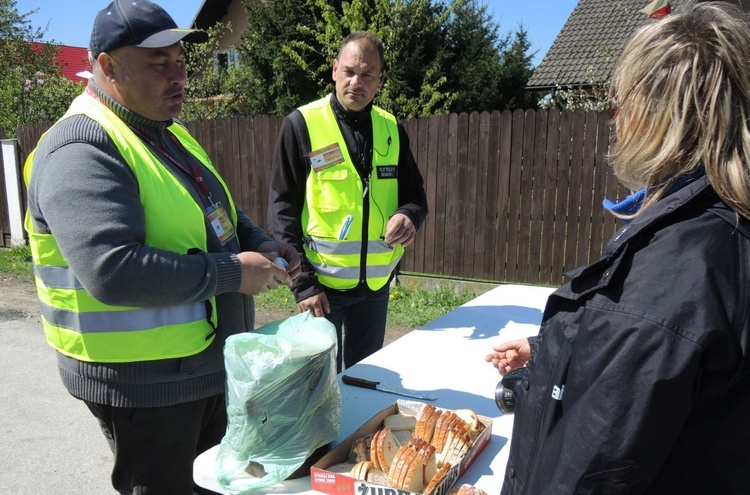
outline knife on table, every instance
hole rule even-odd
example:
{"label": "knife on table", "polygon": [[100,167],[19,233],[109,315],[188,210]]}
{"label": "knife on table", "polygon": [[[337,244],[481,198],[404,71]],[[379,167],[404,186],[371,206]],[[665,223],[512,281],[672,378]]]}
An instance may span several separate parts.
{"label": "knife on table", "polygon": [[419,399],[430,400],[436,400],[438,396],[432,394],[416,390],[407,389],[400,386],[392,385],[384,385],[379,382],[368,380],[361,378],[346,375],[342,375],[342,379],[343,383],[354,386],[376,390],[395,394]]}

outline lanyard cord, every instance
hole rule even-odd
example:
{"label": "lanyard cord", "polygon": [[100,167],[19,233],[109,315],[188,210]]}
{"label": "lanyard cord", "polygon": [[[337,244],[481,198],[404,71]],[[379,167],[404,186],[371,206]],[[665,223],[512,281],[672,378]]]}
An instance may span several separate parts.
{"label": "lanyard cord", "polygon": [[[137,129],[129,125],[132,131],[175,165],[194,181],[203,194],[213,206],[212,196],[205,183],[203,176],[193,160],[190,160],[191,170],[190,170],[165,149],[156,143]],[[184,154],[192,157],[172,132],[167,129],[165,132],[175,144]]]}

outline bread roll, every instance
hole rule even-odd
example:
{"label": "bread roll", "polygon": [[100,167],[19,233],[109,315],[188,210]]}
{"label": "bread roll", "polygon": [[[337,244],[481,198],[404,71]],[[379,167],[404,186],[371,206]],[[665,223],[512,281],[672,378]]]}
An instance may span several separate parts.
{"label": "bread roll", "polygon": [[472,485],[468,484],[464,484],[458,488],[452,488],[448,495],[487,495],[486,492]]}

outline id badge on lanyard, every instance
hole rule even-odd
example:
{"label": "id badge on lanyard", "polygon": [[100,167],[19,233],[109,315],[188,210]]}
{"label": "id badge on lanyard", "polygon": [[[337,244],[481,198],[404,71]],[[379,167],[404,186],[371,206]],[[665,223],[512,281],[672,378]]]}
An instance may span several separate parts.
{"label": "id badge on lanyard", "polygon": [[226,244],[235,234],[235,230],[233,225],[225,208],[218,202],[216,203],[212,203],[206,210],[207,217],[222,246]]}
{"label": "id badge on lanyard", "polygon": [[198,187],[205,198],[207,198],[210,204],[205,210],[207,218],[222,246],[224,246],[235,234],[235,229],[225,208],[218,202],[214,203],[211,198],[211,194],[204,182],[203,177],[199,169],[192,160],[196,159],[187,151],[179,140],[171,132],[167,132],[168,136],[183,153],[185,155],[190,157],[190,163],[192,171],[184,164],[172,156],[169,152],[142,133],[138,129],[131,127],[134,132],[171,162],[193,180]]}

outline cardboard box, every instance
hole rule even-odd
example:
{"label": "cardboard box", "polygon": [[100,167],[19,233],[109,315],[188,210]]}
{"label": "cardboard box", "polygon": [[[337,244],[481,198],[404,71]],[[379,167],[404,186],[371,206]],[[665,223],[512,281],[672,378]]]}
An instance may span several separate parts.
{"label": "cardboard box", "polygon": [[[312,489],[321,492],[331,495],[420,495],[407,491],[356,479],[350,475],[328,471],[327,467],[347,461],[353,442],[358,439],[374,433],[382,427],[384,419],[388,416],[399,412],[401,400],[378,413],[312,466],[310,470]],[[492,419],[484,416],[478,416],[485,427],[459,464],[452,467],[441,483],[436,488],[431,495],[446,495],[458,479],[473,462],[490,441],[492,430]],[[403,410],[409,414],[414,414],[414,409]],[[422,404],[412,402],[410,404]]]}

